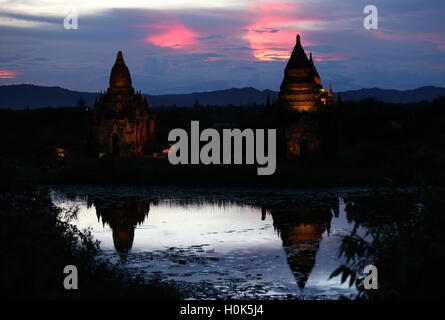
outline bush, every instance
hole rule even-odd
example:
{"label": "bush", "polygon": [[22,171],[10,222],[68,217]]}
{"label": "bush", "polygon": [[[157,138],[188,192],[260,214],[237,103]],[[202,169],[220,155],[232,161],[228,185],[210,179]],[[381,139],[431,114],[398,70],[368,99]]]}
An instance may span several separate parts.
{"label": "bush", "polygon": [[[179,292],[173,284],[154,280],[149,283],[140,278],[132,278],[116,266],[98,257],[100,250],[97,242],[93,238],[88,230],[81,231],[69,223],[69,219],[76,215],[76,210],[64,211],[56,207],[52,202],[47,192],[33,188],[20,192],[4,192],[0,194],[0,218],[2,222],[0,232],[0,253],[1,257],[0,274],[1,278],[0,287],[2,298],[61,299],[98,299],[121,298],[174,299],[180,298]],[[63,272],[65,265],[75,265],[78,270],[79,279],[78,290],[66,290],[63,286],[63,281],[66,276]]]}
{"label": "bush", "polygon": [[[432,299],[443,298],[443,288],[445,284],[441,273],[445,266],[445,236],[443,232],[445,225],[445,190],[427,190],[410,196],[397,192],[385,196],[377,195],[370,197],[368,202],[352,206],[348,213],[358,217],[357,224],[352,233],[344,237],[341,246],[339,255],[346,258],[346,263],[333,272],[331,276],[342,275],[342,281],[349,281],[350,286],[355,285],[359,293],[357,299]],[[378,290],[367,290],[363,289],[364,267],[369,264],[375,265],[378,270]],[[355,233],[359,224],[368,226],[368,234],[371,240],[367,241]]]}

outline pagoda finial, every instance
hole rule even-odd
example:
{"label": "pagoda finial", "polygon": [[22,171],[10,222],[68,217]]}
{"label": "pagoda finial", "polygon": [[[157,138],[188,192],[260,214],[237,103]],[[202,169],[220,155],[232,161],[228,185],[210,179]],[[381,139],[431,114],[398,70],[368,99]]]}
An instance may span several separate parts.
{"label": "pagoda finial", "polygon": [[117,57],[116,59],[116,63],[122,63],[124,62],[123,57],[122,51],[118,51]]}
{"label": "pagoda finial", "polygon": [[329,85],[329,89],[328,94],[331,95],[332,95],[332,88],[330,83]]}
{"label": "pagoda finial", "polygon": [[297,44],[300,44],[300,36],[301,35],[297,34],[296,41]]}

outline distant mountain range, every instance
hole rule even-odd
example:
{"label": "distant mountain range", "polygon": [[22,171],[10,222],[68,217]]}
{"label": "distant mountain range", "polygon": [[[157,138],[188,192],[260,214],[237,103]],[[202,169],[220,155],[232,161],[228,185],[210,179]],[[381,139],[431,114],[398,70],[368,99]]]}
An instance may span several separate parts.
{"label": "distant mountain range", "polygon": [[[99,95],[99,93],[93,93],[73,91],[59,87],[47,87],[28,84],[22,84],[18,85],[4,85],[0,86],[0,108],[18,109],[48,107],[75,106],[81,96],[88,106],[93,106],[95,100]],[[245,88],[234,88],[230,89],[205,92],[197,92],[186,94],[146,95],[149,103],[155,106],[192,106],[196,101],[201,105],[244,105],[261,104],[265,103],[269,94],[271,100],[278,96],[278,92],[270,90],[259,90],[249,87]],[[431,101],[440,96],[445,96],[445,88],[429,86],[410,90],[394,90],[373,88],[347,91],[341,92],[342,99],[345,101],[357,101],[370,98],[392,103],[405,103],[425,101]]]}

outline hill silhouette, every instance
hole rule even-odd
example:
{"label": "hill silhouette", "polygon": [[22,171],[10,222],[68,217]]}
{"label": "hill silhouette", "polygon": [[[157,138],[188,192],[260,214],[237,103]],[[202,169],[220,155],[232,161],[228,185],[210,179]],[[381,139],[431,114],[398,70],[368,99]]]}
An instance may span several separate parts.
{"label": "hill silhouette", "polygon": [[[17,85],[4,85],[0,86],[0,108],[5,109],[17,109],[70,106],[76,106],[80,96],[85,102],[86,106],[93,106],[95,99],[100,95],[98,93],[74,91],[59,87],[52,87],[40,86],[29,84],[21,84]],[[268,94],[271,100],[277,98],[278,92],[270,90],[260,90],[250,87],[243,88],[234,88],[222,90],[203,92],[195,92],[187,94],[146,95],[150,104],[154,106],[193,106],[197,101],[199,105],[211,105],[220,106],[233,105],[237,106],[242,105],[249,105],[262,104],[266,103]],[[413,103],[423,101],[431,101],[440,96],[445,96],[445,88],[429,86],[410,90],[397,90],[373,88],[347,91],[341,92],[342,99],[345,101],[357,101],[372,98],[389,103]]]}

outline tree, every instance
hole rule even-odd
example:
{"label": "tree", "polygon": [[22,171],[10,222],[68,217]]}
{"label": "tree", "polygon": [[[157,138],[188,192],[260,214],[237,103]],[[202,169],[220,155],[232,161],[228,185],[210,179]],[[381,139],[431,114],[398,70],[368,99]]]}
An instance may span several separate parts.
{"label": "tree", "polygon": [[198,99],[196,98],[194,103],[193,106],[195,108],[199,108],[200,106]]}
{"label": "tree", "polygon": [[77,102],[77,107],[85,107],[86,103],[82,96],[79,96],[79,98]]}
{"label": "tree", "polygon": [[270,108],[271,107],[270,96],[268,92],[266,100],[266,108]]}

